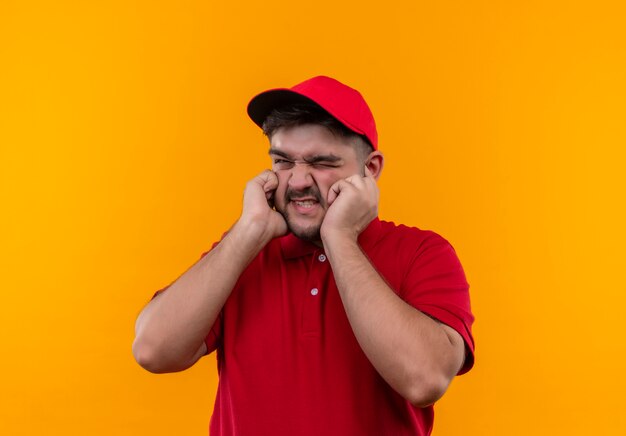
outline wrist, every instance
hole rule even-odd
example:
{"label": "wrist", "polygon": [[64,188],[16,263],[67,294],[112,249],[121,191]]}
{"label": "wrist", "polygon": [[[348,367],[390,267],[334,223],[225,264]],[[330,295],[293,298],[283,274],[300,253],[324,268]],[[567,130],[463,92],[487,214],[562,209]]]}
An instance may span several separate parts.
{"label": "wrist", "polygon": [[267,226],[257,221],[247,221],[240,218],[234,225],[230,233],[237,244],[247,251],[254,251],[256,255],[272,238],[268,231]]}
{"label": "wrist", "polygon": [[358,239],[359,233],[357,232],[353,232],[347,229],[327,229],[322,226],[320,233],[320,236],[324,245],[328,244],[341,243],[349,243],[351,242],[356,243]]}
{"label": "wrist", "polygon": [[321,235],[324,248],[327,254],[330,258],[342,256],[346,251],[355,250],[360,250],[358,243],[358,235],[345,232],[329,232]]}

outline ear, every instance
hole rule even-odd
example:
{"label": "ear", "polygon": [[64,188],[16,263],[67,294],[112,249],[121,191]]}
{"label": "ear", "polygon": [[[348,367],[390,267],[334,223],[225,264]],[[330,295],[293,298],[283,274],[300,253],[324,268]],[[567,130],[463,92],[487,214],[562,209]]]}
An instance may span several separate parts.
{"label": "ear", "polygon": [[365,161],[365,165],[369,170],[374,178],[378,180],[382,171],[384,162],[384,158],[382,154],[378,151],[372,151],[368,156]]}

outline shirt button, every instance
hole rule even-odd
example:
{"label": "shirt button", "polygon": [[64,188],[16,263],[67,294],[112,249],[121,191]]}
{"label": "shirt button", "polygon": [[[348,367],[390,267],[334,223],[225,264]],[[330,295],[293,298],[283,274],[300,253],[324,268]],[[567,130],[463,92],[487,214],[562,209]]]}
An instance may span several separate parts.
{"label": "shirt button", "polygon": [[319,292],[320,291],[316,288],[312,288],[314,289],[310,289],[312,290],[310,291],[311,295],[316,296]]}
{"label": "shirt button", "polygon": [[320,262],[324,262],[326,260],[326,256],[324,254],[320,254],[318,257],[318,259]]}

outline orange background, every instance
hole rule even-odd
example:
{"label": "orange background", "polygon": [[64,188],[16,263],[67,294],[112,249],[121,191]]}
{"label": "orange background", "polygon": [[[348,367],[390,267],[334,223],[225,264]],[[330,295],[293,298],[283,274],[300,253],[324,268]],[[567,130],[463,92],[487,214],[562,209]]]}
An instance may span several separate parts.
{"label": "orange background", "polygon": [[0,4],[0,222],[2,285],[0,309],[0,435],[206,435],[217,382],[214,356],[183,373],[156,376],[136,366],[131,354],[135,317],[154,291],[174,281],[238,216],[245,181],[269,164],[266,141],[244,112],[249,97],[266,88],[293,84],[319,73],[333,76],[363,91],[376,116],[386,164],[381,181],[381,217],[439,232],[453,243],[467,271],[476,319],[477,362],[473,371],[455,380],[446,396],[436,406],[435,435],[625,435],[626,431],[624,310],[626,293],[623,276],[626,119],[626,16],[622,1],[468,1],[362,3],[355,1],[282,2],[4,1]]}

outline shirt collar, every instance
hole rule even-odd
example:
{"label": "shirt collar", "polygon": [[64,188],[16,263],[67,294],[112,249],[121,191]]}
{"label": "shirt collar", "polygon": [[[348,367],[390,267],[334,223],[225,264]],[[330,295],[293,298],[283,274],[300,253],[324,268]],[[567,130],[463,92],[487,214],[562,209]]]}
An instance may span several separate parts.
{"label": "shirt collar", "polygon": [[[316,250],[323,251],[323,248],[316,245],[311,242],[303,240],[290,233],[288,235],[284,236],[280,239],[283,257],[287,259],[291,259],[313,254]],[[358,236],[358,242],[364,251],[369,251],[375,245],[379,238],[381,224],[379,218],[375,217],[362,233]]]}

